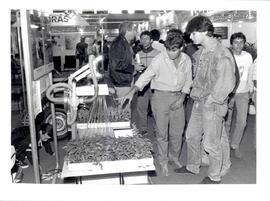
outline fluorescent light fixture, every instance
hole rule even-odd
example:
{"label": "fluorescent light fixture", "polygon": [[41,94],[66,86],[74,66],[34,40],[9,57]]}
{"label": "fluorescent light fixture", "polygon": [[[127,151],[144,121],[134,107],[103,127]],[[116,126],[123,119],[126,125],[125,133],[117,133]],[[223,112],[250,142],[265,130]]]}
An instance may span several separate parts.
{"label": "fluorescent light fixture", "polygon": [[39,28],[39,26],[34,24],[30,24],[30,28],[37,29],[35,28]]}
{"label": "fluorescent light fixture", "polygon": [[84,33],[83,28],[80,28],[79,31],[81,35]]}

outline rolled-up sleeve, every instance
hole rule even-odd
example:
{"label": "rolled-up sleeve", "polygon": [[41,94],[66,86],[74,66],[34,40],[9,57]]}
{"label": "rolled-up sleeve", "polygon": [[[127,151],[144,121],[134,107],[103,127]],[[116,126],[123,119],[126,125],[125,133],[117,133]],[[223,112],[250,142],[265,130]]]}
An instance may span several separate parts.
{"label": "rolled-up sleeve", "polygon": [[217,71],[217,78],[216,83],[213,88],[211,95],[214,100],[218,103],[220,104],[224,103],[225,100],[233,89],[235,85],[235,81],[234,66],[235,64],[227,57],[222,57],[219,62],[217,66],[216,73]]}
{"label": "rolled-up sleeve", "polygon": [[182,89],[182,92],[188,94],[190,93],[190,89],[192,85],[192,63],[190,58],[188,56],[188,59],[186,61],[186,71],[185,73],[186,77],[184,85]]}

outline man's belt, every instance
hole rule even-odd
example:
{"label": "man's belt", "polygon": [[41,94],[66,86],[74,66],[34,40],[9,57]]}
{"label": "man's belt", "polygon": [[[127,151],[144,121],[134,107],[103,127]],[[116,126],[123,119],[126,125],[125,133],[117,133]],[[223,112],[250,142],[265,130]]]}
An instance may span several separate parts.
{"label": "man's belt", "polygon": [[162,90],[154,89],[152,90],[154,94],[155,92],[164,93],[165,93],[177,95],[181,95],[183,93],[180,91],[168,91]]}

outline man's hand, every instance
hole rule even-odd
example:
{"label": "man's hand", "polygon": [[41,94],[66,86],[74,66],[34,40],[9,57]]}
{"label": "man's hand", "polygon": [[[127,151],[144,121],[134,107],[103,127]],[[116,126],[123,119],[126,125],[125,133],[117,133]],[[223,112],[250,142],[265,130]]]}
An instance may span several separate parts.
{"label": "man's hand", "polygon": [[129,100],[127,105],[131,105],[130,104],[134,95],[137,90],[138,92],[138,89],[135,85],[127,94],[122,97],[116,98],[115,100],[119,101],[121,109],[123,107],[124,103],[128,100]]}
{"label": "man's hand", "polygon": [[138,71],[143,71],[146,67],[142,64],[137,64],[136,62],[135,66],[135,70]]}
{"label": "man's hand", "polygon": [[175,102],[170,105],[170,109],[173,111],[174,111],[180,108],[181,107],[183,107],[183,99],[181,98],[175,101]]}
{"label": "man's hand", "polygon": [[251,95],[254,91],[254,86],[255,85],[249,87],[249,92]]}
{"label": "man's hand", "polygon": [[127,100],[129,100],[127,105],[130,105],[132,99],[134,94],[132,91],[129,91],[127,94],[122,97],[117,98],[114,100],[119,101],[120,107],[122,108],[124,104]]}
{"label": "man's hand", "polygon": [[114,88],[109,87],[108,90],[109,90],[109,94],[115,94],[116,92]]}
{"label": "man's hand", "polygon": [[38,146],[41,147],[43,146],[41,138],[38,142]]}

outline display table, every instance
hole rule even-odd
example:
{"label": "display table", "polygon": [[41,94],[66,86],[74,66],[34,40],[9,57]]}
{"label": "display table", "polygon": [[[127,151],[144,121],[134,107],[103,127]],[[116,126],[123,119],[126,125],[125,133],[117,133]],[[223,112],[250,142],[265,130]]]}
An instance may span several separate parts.
{"label": "display table", "polygon": [[149,184],[148,175],[148,171],[152,171],[156,169],[153,163],[153,158],[147,158],[145,159],[124,160],[118,161],[105,161],[98,164],[90,163],[70,163],[66,160],[64,161],[63,166],[61,178],[69,177],[76,177],[76,183],[102,184]]}

